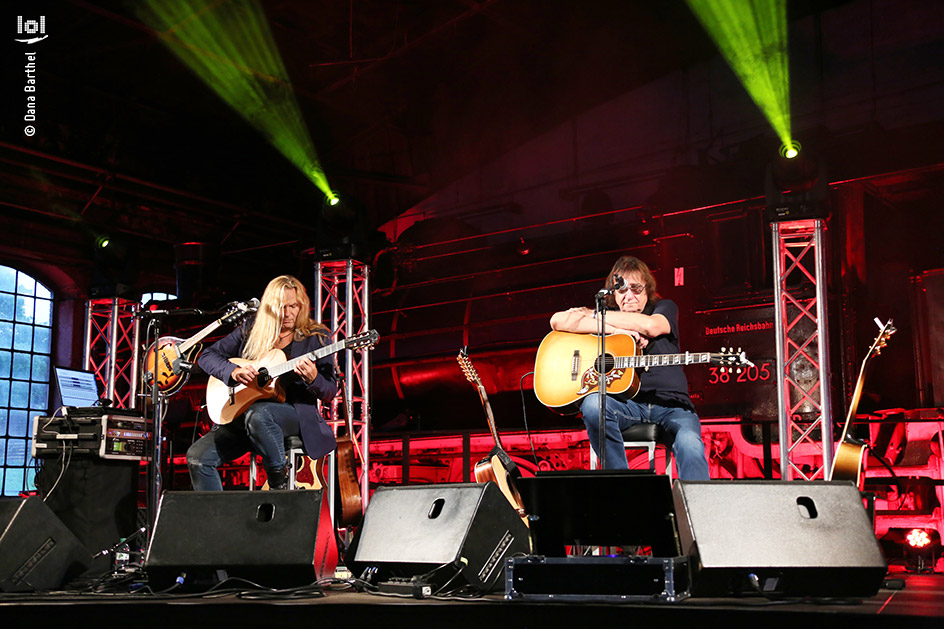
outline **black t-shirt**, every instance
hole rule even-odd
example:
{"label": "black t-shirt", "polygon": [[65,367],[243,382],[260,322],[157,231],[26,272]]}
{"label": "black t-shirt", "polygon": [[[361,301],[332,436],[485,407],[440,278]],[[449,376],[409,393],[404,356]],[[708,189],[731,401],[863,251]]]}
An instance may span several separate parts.
{"label": "black t-shirt", "polygon": [[[694,410],[688,391],[688,383],[682,365],[669,365],[637,370],[640,380],[640,389],[634,399],[639,402],[647,402],[673,406],[680,406]],[[671,332],[651,339],[643,352],[648,355],[681,353],[679,341],[678,322],[678,306],[672,300],[662,299],[656,302],[649,302],[643,311],[645,315],[661,314],[668,320]]]}

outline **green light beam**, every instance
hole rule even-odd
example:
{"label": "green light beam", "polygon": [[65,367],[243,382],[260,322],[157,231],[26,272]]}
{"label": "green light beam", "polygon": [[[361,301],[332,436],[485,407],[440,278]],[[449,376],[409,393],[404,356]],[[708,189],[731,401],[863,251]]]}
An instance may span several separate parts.
{"label": "green light beam", "polygon": [[275,44],[265,15],[257,0],[147,0],[138,6],[139,16],[173,52],[176,56],[321,190],[327,197],[332,193],[302,117],[288,74]]}
{"label": "green light beam", "polygon": [[755,103],[763,113],[783,144],[790,145],[792,137],[791,133],[786,0],[686,0],[687,4],[706,30]]}

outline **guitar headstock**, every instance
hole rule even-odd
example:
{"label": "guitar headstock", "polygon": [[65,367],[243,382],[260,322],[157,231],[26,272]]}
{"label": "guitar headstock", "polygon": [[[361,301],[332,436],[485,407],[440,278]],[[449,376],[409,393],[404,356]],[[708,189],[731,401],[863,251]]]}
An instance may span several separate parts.
{"label": "guitar headstock", "polygon": [[372,349],[375,346],[379,339],[379,333],[375,330],[369,330],[369,331],[344,339],[344,348],[350,350],[354,350],[366,348]]}
{"label": "guitar headstock", "polygon": [[220,323],[228,324],[237,321],[246,315],[257,311],[259,307],[260,303],[256,297],[248,301],[232,303],[220,319]]}
{"label": "guitar headstock", "polygon": [[873,342],[868,352],[868,356],[877,355],[881,355],[881,350],[885,348],[889,339],[897,330],[893,324],[893,320],[889,319],[884,325],[876,316],[875,321],[880,329],[880,332]]}
{"label": "guitar headstock", "polygon": [[459,351],[457,358],[458,362],[464,374],[468,381],[476,385],[480,385],[481,383],[480,379],[468,356],[466,347]]}
{"label": "guitar headstock", "polygon": [[725,368],[731,368],[745,366],[753,366],[753,363],[746,357],[746,353],[739,348],[735,352],[734,348],[726,348],[722,347],[720,352],[714,352],[710,354],[709,362],[715,365],[719,365]]}

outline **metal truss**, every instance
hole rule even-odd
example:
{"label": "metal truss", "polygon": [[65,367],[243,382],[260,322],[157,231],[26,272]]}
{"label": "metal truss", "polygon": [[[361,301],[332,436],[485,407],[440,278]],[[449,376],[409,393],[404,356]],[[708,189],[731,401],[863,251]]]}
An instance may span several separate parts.
{"label": "metal truss", "polygon": [[[314,318],[330,328],[333,342],[369,331],[370,320],[369,305],[369,266],[354,260],[319,261],[315,265],[315,281]],[[363,509],[368,503],[369,437],[370,412],[369,347],[357,350],[346,349],[338,367],[343,383],[341,393],[325,411],[330,414],[329,422],[337,433],[340,426],[346,425],[356,454],[361,464],[359,482]],[[331,483],[335,477],[336,459],[333,455],[330,459],[329,476]],[[331,517],[334,522],[334,491],[330,492]]]}
{"label": "metal truss", "polygon": [[86,327],[84,357],[84,368],[93,372],[105,391],[104,396],[112,401],[111,406],[118,408],[137,409],[137,397],[139,354],[139,322],[136,316],[138,303],[116,297],[89,300],[86,305]]}
{"label": "metal truss", "polygon": [[[771,224],[773,240],[775,290],[774,294],[777,365],[777,386],[779,401],[779,432],[781,480],[823,480],[831,466],[833,441],[831,399],[829,383],[829,353],[823,222],[820,218]],[[805,461],[804,466],[799,463],[801,456]]]}

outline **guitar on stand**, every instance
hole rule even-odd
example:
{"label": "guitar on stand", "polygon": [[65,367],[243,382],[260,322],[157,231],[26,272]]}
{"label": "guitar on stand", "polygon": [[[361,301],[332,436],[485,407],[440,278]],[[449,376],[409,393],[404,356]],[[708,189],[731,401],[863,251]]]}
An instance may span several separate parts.
{"label": "guitar on stand", "polygon": [[348,398],[344,393],[345,388],[343,377],[339,374],[339,387],[342,392],[344,415],[346,429],[345,434],[337,436],[336,465],[336,494],[340,507],[340,516],[336,518],[343,527],[355,526],[359,524],[363,514],[363,505],[357,473],[355,452],[356,448],[353,438],[353,418]]}
{"label": "guitar on stand", "polygon": [[849,435],[852,419],[855,415],[864,387],[866,372],[872,358],[881,354],[882,349],[886,347],[889,339],[896,331],[891,318],[883,325],[879,319],[874,319],[880,330],[863,361],[850,403],[841,437],[832,462],[832,466],[828,480],[847,480],[854,481],[857,487],[863,488],[865,452],[867,444],[855,439]]}
{"label": "guitar on stand", "polygon": [[217,329],[226,324],[235,323],[248,314],[256,311],[259,306],[259,300],[255,298],[247,302],[236,303],[226,311],[224,315],[189,338],[185,340],[170,336],[161,337],[149,346],[145,353],[144,363],[149,382],[145,382],[146,386],[154,383],[162,395],[169,396],[183,388],[189,378],[191,368],[196,357],[202,347],[202,341]]}
{"label": "guitar on stand", "polygon": [[477,483],[484,483],[490,481],[495,482],[526,525],[530,525],[516,484],[522,473],[502,446],[496,427],[493,414],[483,385],[467,354],[467,347],[459,352],[457,359],[465,376],[476,388],[485,412],[489,428],[495,445],[489,454],[474,466],[474,476]]}

